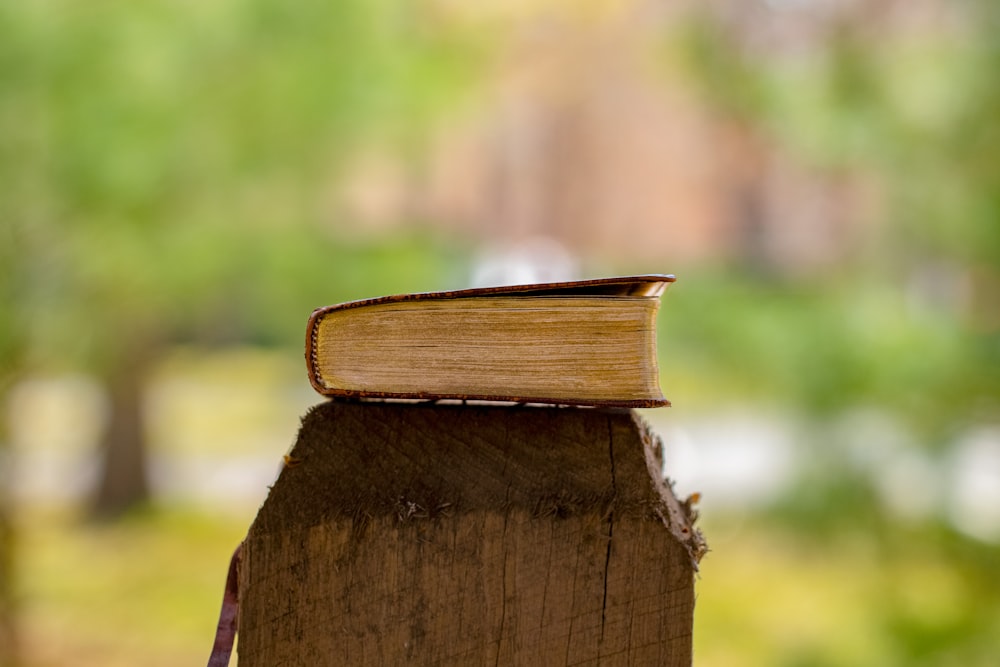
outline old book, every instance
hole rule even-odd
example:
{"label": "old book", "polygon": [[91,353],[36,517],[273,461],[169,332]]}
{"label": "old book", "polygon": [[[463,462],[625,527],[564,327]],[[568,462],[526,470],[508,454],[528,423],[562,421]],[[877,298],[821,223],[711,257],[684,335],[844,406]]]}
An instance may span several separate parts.
{"label": "old book", "polygon": [[572,282],[536,284],[390,296],[318,308],[308,320],[306,356],[310,381],[317,391],[327,396],[428,399],[462,399],[635,407],[654,407],[669,404],[660,391],[656,344],[656,318],[662,293],[675,277],[668,275],[644,275]]}

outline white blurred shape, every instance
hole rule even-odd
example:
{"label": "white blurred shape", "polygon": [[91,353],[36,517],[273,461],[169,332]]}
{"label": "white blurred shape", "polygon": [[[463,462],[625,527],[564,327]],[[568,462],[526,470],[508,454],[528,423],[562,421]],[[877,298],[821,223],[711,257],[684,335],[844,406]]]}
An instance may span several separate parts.
{"label": "white blurred shape", "polygon": [[893,419],[883,411],[873,408],[856,408],[844,414],[833,426],[832,437],[834,441],[846,443],[849,460],[855,467],[868,472],[878,472],[894,461],[901,452],[913,446],[913,440],[904,430],[898,421]]}
{"label": "white blurred shape", "polygon": [[474,265],[471,278],[472,286],[479,287],[567,281],[576,279],[578,275],[578,264],[569,251],[556,241],[547,237],[533,237],[517,243],[491,248],[481,254]]}
{"label": "white blurred shape", "polygon": [[244,512],[251,501],[262,502],[281,469],[282,461],[280,457],[266,457],[256,454],[240,456],[231,454],[210,453],[197,455],[188,453],[160,453],[151,457],[151,482],[156,497],[168,502],[194,503],[210,507],[215,511]]}
{"label": "white blurred shape", "polygon": [[926,520],[939,511],[942,494],[941,472],[939,464],[919,448],[914,437],[907,431],[902,423],[886,412],[875,408],[857,408],[847,412],[835,425],[832,433],[834,441],[845,443],[850,462],[872,479],[875,490],[886,509],[899,519],[912,520]]}
{"label": "white blurred shape", "polygon": [[951,460],[951,493],[948,505],[948,518],[957,529],[974,538],[989,542],[1000,542],[1000,427],[982,427],[968,433],[956,443]]}
{"label": "white blurred shape", "polygon": [[4,480],[16,497],[26,499],[68,500],[78,498],[90,489],[96,476],[96,466],[93,455],[101,430],[106,422],[108,408],[106,396],[98,384],[89,377],[69,376],[25,379],[11,388],[6,405],[12,451],[9,461],[4,462]]}
{"label": "white blurred shape", "polygon": [[939,466],[926,455],[915,449],[898,452],[882,469],[874,471],[875,488],[883,504],[898,518],[912,520],[928,519],[939,510],[942,493],[941,471]]}
{"label": "white blurred shape", "polygon": [[745,508],[766,503],[785,491],[793,480],[797,467],[794,451],[794,434],[788,419],[740,412],[732,412],[683,423],[673,423],[652,415],[647,416],[656,432],[660,434],[664,445],[664,474],[675,482],[675,490],[681,498],[697,491],[702,494],[702,505],[707,508]]}

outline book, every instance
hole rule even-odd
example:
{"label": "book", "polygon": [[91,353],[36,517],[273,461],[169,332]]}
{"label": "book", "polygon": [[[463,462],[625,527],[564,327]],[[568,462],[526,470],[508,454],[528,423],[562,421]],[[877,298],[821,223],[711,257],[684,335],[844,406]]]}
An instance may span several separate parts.
{"label": "book", "polygon": [[309,317],[306,340],[306,358],[311,385],[321,394],[333,397],[400,399],[453,399],[598,406],[651,407],[670,405],[660,391],[656,344],[656,318],[662,293],[676,279],[671,275],[643,275],[569,282],[520,285],[398,295],[362,300],[319,308]]}

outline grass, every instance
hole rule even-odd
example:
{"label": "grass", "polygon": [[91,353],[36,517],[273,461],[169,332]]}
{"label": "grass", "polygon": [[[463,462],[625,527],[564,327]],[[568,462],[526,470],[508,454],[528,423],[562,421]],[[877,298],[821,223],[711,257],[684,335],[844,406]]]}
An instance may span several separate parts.
{"label": "grass", "polygon": [[[711,551],[702,563],[695,619],[695,664],[701,667],[755,665],[795,666],[995,665],[995,638],[1000,627],[1000,601],[994,595],[996,587],[980,565],[961,557],[937,536],[917,532],[886,537],[861,530],[852,533],[806,534],[760,520],[740,525],[722,521],[707,528]],[[984,555],[992,549],[981,545],[975,549]],[[723,538],[713,544],[715,529]]]}
{"label": "grass", "polygon": [[21,515],[18,527],[20,623],[24,667],[160,665],[201,664],[208,660],[229,558],[250,524],[252,512],[244,518],[211,517],[195,512],[174,509],[138,513],[116,524],[84,524],[68,511],[36,510]]}

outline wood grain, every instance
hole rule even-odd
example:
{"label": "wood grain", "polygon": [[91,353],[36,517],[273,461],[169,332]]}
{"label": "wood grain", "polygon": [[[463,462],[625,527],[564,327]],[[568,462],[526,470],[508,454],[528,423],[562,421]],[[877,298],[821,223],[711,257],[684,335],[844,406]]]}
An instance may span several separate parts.
{"label": "wood grain", "polygon": [[310,411],[283,471],[248,534],[243,553],[238,650],[241,667],[289,665],[690,665],[696,560],[705,546],[660,475],[658,443],[630,410],[330,402]]}

